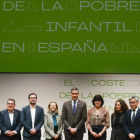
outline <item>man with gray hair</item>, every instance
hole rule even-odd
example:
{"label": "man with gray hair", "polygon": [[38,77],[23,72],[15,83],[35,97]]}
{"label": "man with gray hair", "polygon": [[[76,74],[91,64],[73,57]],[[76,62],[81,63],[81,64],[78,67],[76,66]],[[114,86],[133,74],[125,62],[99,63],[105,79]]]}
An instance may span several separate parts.
{"label": "man with gray hair", "polygon": [[0,112],[0,123],[1,135],[0,140],[21,140],[21,136],[20,131],[22,126],[20,121],[21,115],[21,111],[20,111],[16,109],[15,110],[16,103],[15,105],[15,100],[10,98],[10,99],[7,100],[7,109],[4,110]]}
{"label": "man with gray hair", "polygon": [[64,126],[65,140],[83,140],[83,134],[86,132],[85,127],[85,123],[87,116],[87,111],[86,104],[85,102],[78,99],[79,93],[79,92],[78,88],[74,87],[71,90],[71,95],[72,99],[68,101],[63,104],[62,113],[62,120],[64,124],[65,128]]}
{"label": "man with gray hair", "polygon": [[130,99],[129,97],[129,102],[131,109],[125,112],[125,115],[123,121],[123,126],[127,134],[128,135],[126,139],[130,140],[131,139],[140,140],[140,108],[138,107],[139,103],[139,98],[137,96],[133,95]]}

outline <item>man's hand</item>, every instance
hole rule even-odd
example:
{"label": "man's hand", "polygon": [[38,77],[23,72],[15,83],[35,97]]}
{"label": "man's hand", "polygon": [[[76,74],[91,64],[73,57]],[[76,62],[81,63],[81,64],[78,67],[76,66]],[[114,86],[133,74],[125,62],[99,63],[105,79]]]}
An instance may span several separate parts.
{"label": "man's hand", "polygon": [[54,137],[54,139],[58,139],[59,135],[57,133]]}
{"label": "man's hand", "polygon": [[132,133],[131,133],[128,135],[130,139],[135,139],[135,135]]}
{"label": "man's hand", "polygon": [[13,131],[7,131],[6,134],[7,136],[12,137],[13,136],[11,132]]}
{"label": "man's hand", "polygon": [[11,131],[12,136],[16,135],[15,134],[15,132],[13,131]]}
{"label": "man's hand", "polygon": [[78,131],[74,128],[70,128],[69,131],[73,134],[74,134]]}
{"label": "man's hand", "polygon": [[32,135],[35,135],[37,131],[36,129],[31,129],[30,132]]}

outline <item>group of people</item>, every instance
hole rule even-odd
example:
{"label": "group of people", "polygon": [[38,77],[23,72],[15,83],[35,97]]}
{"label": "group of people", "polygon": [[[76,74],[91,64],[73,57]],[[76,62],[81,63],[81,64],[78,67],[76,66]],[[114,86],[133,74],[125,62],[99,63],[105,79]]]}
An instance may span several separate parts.
{"label": "group of people", "polygon": [[[41,128],[44,123],[45,131],[43,137],[47,140],[62,140],[62,132],[64,127],[64,134],[65,140],[83,140],[84,133],[86,132],[85,123],[88,131],[88,140],[106,140],[106,129],[110,127],[110,117],[109,113],[107,109],[103,107],[104,101],[102,95],[95,95],[92,101],[93,106],[94,107],[90,108],[87,113],[86,103],[78,99],[79,93],[78,88],[74,87],[71,90],[71,95],[72,99],[64,103],[62,109],[62,113],[60,116],[58,109],[58,104],[53,101],[48,104],[48,110],[45,114],[42,107],[36,105],[37,97],[36,93],[31,93],[28,98],[30,104],[22,108],[22,111],[15,109],[15,99],[7,99],[7,109],[0,112],[0,129],[1,131],[0,140],[21,140],[21,136],[20,131],[23,125],[24,128],[23,133],[23,140],[41,140]],[[139,99],[137,96],[133,96],[129,98],[129,102],[131,109],[129,110],[128,106],[124,100],[120,99],[115,102],[114,112],[111,116],[111,122],[112,130],[110,140],[140,140],[140,108],[138,107],[139,103]]]}

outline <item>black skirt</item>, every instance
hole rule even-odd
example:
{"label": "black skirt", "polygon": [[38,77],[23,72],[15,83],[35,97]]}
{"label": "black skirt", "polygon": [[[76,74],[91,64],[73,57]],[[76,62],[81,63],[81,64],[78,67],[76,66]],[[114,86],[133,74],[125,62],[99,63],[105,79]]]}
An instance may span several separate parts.
{"label": "black skirt", "polygon": [[[106,140],[106,130],[101,137],[97,138],[95,138],[88,130],[88,140]],[[103,130],[104,126],[103,125],[100,125],[96,126],[90,126],[92,127],[92,131],[98,134]]]}

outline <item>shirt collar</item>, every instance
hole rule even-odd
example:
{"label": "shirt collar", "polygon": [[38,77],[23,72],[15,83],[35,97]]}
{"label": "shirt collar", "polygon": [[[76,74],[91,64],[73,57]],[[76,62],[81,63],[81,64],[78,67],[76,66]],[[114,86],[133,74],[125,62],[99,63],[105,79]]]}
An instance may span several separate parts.
{"label": "shirt collar", "polygon": [[[134,110],[137,112],[138,111],[138,107]],[[133,111],[133,109],[130,110]]]}
{"label": "shirt collar", "polygon": [[[32,107],[31,109],[31,105],[30,106],[31,110],[32,109],[33,109]],[[35,107],[36,109],[36,104]]]}
{"label": "shirt collar", "polygon": [[76,102],[76,105],[78,103],[78,99],[75,101],[71,100],[74,105],[74,102]]}
{"label": "shirt collar", "polygon": [[9,114],[13,114],[14,112],[14,111],[11,113],[8,111]]}

